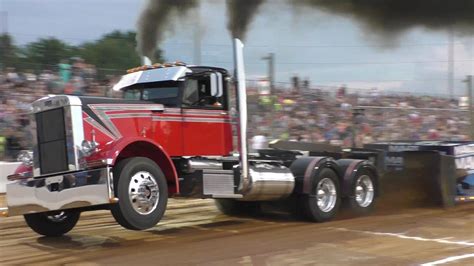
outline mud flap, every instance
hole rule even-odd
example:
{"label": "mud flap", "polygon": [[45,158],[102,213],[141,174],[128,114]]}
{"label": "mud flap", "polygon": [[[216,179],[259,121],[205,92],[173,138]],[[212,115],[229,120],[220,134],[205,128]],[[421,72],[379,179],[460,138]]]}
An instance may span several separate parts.
{"label": "mud flap", "polygon": [[405,167],[404,171],[409,175],[421,175],[421,177],[425,179],[426,184],[425,188],[429,198],[437,205],[445,207],[450,207],[454,206],[455,202],[454,200],[456,195],[456,180],[457,178],[455,160],[453,156],[443,155],[436,151],[419,151],[415,152],[404,152]]}
{"label": "mud flap", "polygon": [[403,153],[404,169],[399,172],[387,172],[381,180],[382,200],[387,207],[408,207],[431,206],[441,206],[447,208],[455,205],[456,187],[456,167],[454,157],[443,155],[436,151],[411,151]]}

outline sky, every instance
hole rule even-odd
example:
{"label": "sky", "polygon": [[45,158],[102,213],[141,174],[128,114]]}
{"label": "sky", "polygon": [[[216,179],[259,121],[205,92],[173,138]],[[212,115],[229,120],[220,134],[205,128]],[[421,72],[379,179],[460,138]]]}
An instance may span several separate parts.
{"label": "sky", "polygon": [[[375,88],[382,91],[448,95],[448,33],[420,28],[413,28],[388,42],[375,33],[369,31],[351,18],[327,13],[314,9],[307,10],[295,7],[282,0],[266,1],[252,24],[245,40],[245,55],[247,75],[249,79],[257,80],[267,76],[267,63],[262,58],[272,51],[276,57],[276,82],[282,86],[289,86],[290,78],[296,74],[303,79],[309,79],[313,86],[338,86],[342,85],[363,90]],[[135,30],[137,20],[144,5],[144,1],[124,0],[0,0],[0,10],[4,16],[0,21],[0,31],[7,31],[12,34],[17,44],[22,45],[42,37],[56,37],[72,44],[76,44],[97,39],[102,35],[113,30]],[[165,33],[165,39],[160,46],[167,60],[172,61],[179,60],[190,63],[198,62],[193,50],[196,32],[201,36],[201,64],[232,68],[231,37],[226,28],[227,18],[224,1],[212,0],[202,0],[197,11],[193,14],[169,21],[171,26]],[[462,82],[467,74],[474,75],[474,36],[455,35],[454,41],[455,79],[455,95],[465,95],[466,85]]]}

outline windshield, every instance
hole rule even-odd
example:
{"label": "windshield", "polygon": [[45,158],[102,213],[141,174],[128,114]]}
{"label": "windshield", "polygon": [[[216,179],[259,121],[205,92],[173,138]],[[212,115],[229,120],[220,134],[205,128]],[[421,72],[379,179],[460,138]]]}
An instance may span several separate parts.
{"label": "windshield", "polygon": [[174,98],[178,97],[178,88],[176,87],[163,87],[159,88],[147,88],[143,89],[142,98],[144,100],[149,100],[153,101],[163,99]]}
{"label": "windshield", "polygon": [[140,85],[135,85],[131,87],[124,89],[123,98],[129,100],[137,100],[150,101],[168,106],[176,107],[178,103],[179,87],[179,82],[158,82],[160,83],[155,83]]}
{"label": "windshield", "polygon": [[141,98],[141,90],[137,89],[129,89],[124,91],[124,96],[123,94],[124,99],[133,100],[140,100]]}

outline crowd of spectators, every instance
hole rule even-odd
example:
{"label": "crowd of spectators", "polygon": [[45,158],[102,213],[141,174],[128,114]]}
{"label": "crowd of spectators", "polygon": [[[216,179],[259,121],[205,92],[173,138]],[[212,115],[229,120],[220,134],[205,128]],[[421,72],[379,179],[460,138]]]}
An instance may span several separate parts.
{"label": "crowd of spectators", "polygon": [[[257,148],[272,139],[280,139],[327,143],[345,146],[357,146],[376,141],[399,140],[468,140],[469,123],[467,112],[459,108],[457,102],[448,98],[406,95],[385,95],[374,91],[354,93],[343,87],[330,89],[314,88],[302,90],[295,88],[276,88],[273,96],[260,94],[258,89],[251,86],[249,90],[249,137],[260,143],[254,143]],[[118,77],[97,77],[96,69],[79,58],[69,62],[62,62],[53,70],[44,70],[38,73],[31,71],[19,72],[12,68],[0,69],[0,160],[12,160],[20,150],[31,148],[31,140],[28,114],[31,102],[48,94],[70,94],[74,95],[111,96],[111,87]],[[359,106],[365,106],[362,111],[354,108]]]}
{"label": "crowd of spectators", "polygon": [[467,111],[458,107],[457,101],[448,98],[410,95],[405,94],[393,95],[381,94],[375,90],[355,93],[349,93],[345,87],[330,90],[312,89],[304,91],[294,89],[279,91],[273,97],[259,95],[257,89],[249,98],[250,124],[259,126],[250,127],[250,136],[257,136],[261,142],[263,136],[268,140],[277,138],[291,140],[325,143],[346,146],[356,146],[360,147],[367,143],[378,141],[401,140],[468,140],[469,125],[469,117]]}
{"label": "crowd of spectators", "polygon": [[14,68],[8,68],[0,69],[0,161],[5,160],[11,160],[15,158],[19,151],[30,148],[32,139],[30,134],[29,125],[29,115],[30,103],[49,94],[64,94],[79,95],[102,96],[110,96],[110,85],[115,81],[113,77],[106,77],[98,80],[95,67],[85,62],[79,58],[75,58],[68,62],[64,61],[52,69],[45,69],[39,72],[33,71],[18,71]]}

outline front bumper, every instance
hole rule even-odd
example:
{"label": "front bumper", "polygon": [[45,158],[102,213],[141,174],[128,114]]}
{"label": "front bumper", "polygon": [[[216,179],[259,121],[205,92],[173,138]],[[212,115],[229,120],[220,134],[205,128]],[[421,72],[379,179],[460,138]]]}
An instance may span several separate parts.
{"label": "front bumper", "polygon": [[118,202],[114,196],[113,187],[113,178],[110,166],[108,166],[103,168],[63,174],[41,178],[27,178],[17,180],[7,185],[7,209],[3,216],[11,216],[32,213],[52,211],[93,206]]}

